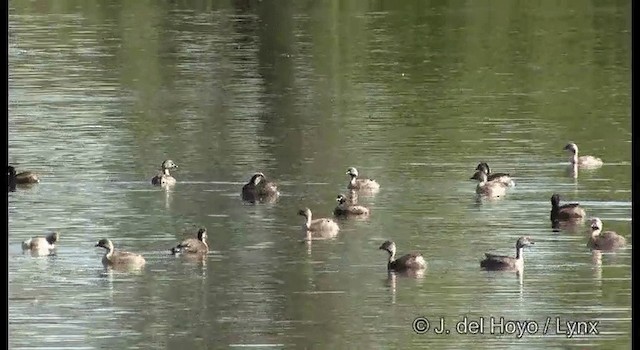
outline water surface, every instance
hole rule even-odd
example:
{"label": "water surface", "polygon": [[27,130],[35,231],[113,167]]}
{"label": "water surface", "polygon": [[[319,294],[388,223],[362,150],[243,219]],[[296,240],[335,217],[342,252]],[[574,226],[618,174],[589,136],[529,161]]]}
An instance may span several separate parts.
{"label": "water surface", "polygon": [[[630,1],[513,3],[412,1],[300,2],[204,2],[66,1],[12,1],[9,6],[9,163],[41,174],[41,184],[9,193],[9,348],[216,348],[229,347],[286,348],[505,348],[514,349],[588,348],[627,349],[631,341],[631,245],[616,253],[594,254],[587,249],[586,223],[574,232],[552,232],[548,218],[551,194],[560,193],[564,201],[577,202],[631,242]],[[350,165],[382,184],[381,192],[359,200],[373,211],[368,220],[340,220],[341,234],[334,240],[302,244],[300,207],[310,207],[316,217],[331,215],[337,194],[345,191]],[[477,203],[470,175],[482,159],[496,171],[512,173],[517,184],[502,201]],[[537,243],[526,251],[526,269],[521,283],[515,274],[480,271],[479,262],[485,251],[512,255],[517,237],[529,234]],[[430,265],[421,279],[386,274],[386,254],[376,248],[387,238],[396,241],[400,252],[418,250]],[[454,325],[465,318],[471,322],[492,317],[537,322],[539,332],[526,335],[458,334]],[[103,271],[96,241],[110,237],[119,248],[144,254],[148,265],[138,273]],[[253,205],[240,201],[240,188],[256,170],[278,181],[282,195],[276,203]],[[208,228],[211,251],[204,262],[173,258],[167,250],[199,226]],[[62,234],[55,256],[34,258],[21,252],[20,241],[56,229]],[[606,165],[568,177],[564,144],[576,141],[582,153],[600,156]],[[569,337],[557,333],[557,320],[598,321],[599,335]],[[165,158],[175,160],[178,184],[168,191],[151,186],[149,181]],[[415,334],[411,322],[424,315],[434,326],[444,317],[451,334]],[[541,334],[547,319],[551,323],[546,335]]]}

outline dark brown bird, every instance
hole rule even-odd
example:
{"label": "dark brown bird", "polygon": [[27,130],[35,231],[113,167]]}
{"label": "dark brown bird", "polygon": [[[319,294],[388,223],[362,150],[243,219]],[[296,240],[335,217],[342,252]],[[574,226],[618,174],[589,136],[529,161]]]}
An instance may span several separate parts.
{"label": "dark brown bird", "polygon": [[571,203],[560,206],[560,196],[557,194],[553,194],[551,197],[551,202],[552,208],[550,212],[550,220],[552,223],[556,222],[564,220],[580,220],[586,217],[586,213],[584,209],[577,203]]}
{"label": "dark brown bird", "polygon": [[171,253],[175,255],[178,254],[204,254],[208,253],[207,234],[207,230],[204,228],[200,228],[197,233],[196,238],[187,238],[171,249]]}
{"label": "dark brown bird", "polygon": [[257,192],[260,198],[264,199],[277,197],[280,194],[278,190],[277,185],[275,182],[268,180],[264,174],[260,172],[262,179],[257,187]]}
{"label": "dark brown bird", "polygon": [[138,268],[144,266],[146,262],[142,255],[134,253],[122,251],[116,251],[112,242],[108,239],[102,239],[94,246],[101,247],[107,250],[105,254],[102,259],[102,262],[105,268],[110,267],[116,267]]}
{"label": "dark brown bird", "polygon": [[387,269],[391,271],[402,272],[409,270],[419,270],[426,269],[427,265],[426,261],[420,253],[415,252],[411,252],[400,257],[396,259],[395,257],[396,253],[396,246],[394,242],[386,240],[379,248],[381,250],[385,250],[389,256],[388,260]]}
{"label": "dark brown bird", "polygon": [[176,179],[170,174],[170,170],[179,167],[171,160],[165,160],[161,165],[160,173],[153,177],[151,181],[152,184],[158,186],[170,186],[175,185]]}
{"label": "dark brown bird", "polygon": [[30,171],[26,171],[17,173],[14,167],[8,164],[8,191],[15,191],[16,185],[20,185],[35,184],[40,182],[39,177],[36,173]]}
{"label": "dark brown bird", "polygon": [[305,217],[305,223],[303,226],[303,231],[305,232],[306,238],[305,239],[309,241],[315,239],[324,239],[336,237],[339,232],[340,228],[338,224],[333,220],[328,218],[324,218],[312,219],[312,214],[310,208],[305,208],[298,211],[298,215]]}
{"label": "dark brown bird", "polygon": [[361,205],[358,205],[349,200],[345,195],[339,194],[335,200],[339,203],[334,210],[334,216],[365,216],[369,215],[369,209]]}
{"label": "dark brown bird", "polygon": [[355,167],[351,167],[347,169],[346,174],[350,176],[350,181],[348,185],[347,184],[347,189],[350,189],[364,191],[371,191],[373,192],[379,190],[380,186],[375,180],[367,178],[358,178],[358,172]]}
{"label": "dark brown bird", "polygon": [[60,236],[58,232],[53,232],[44,237],[33,237],[29,239],[22,242],[22,249],[25,251],[29,250],[32,254],[37,255],[46,255],[50,254],[51,250],[55,249],[55,245],[59,240]]}
{"label": "dark brown bird", "polygon": [[256,172],[251,178],[248,183],[243,186],[242,191],[242,199],[249,202],[274,202],[280,194],[277,188],[277,183],[270,181],[268,181],[265,175],[261,172]]}
{"label": "dark brown bird", "polygon": [[[487,175],[487,181],[495,181],[500,182],[508,186],[514,186],[515,184],[510,174],[506,173],[492,173],[488,163],[484,162],[480,162],[476,168],[476,171],[484,171]],[[470,178],[473,179],[479,180],[476,173]]]}
{"label": "dark brown bird", "polygon": [[478,170],[471,179],[475,179],[479,181],[476,187],[476,192],[478,195],[485,196],[491,198],[501,198],[506,196],[508,186],[501,182],[497,181],[487,181],[487,174],[482,170]]}
{"label": "dark brown bird", "polygon": [[520,237],[516,243],[516,257],[511,256],[497,255],[489,253],[485,253],[486,258],[480,262],[480,266],[486,270],[494,270],[517,271],[522,271],[524,267],[524,260],[523,255],[524,247],[525,247],[535,244],[529,237]]}
{"label": "dark brown bird", "polygon": [[562,148],[567,151],[571,154],[570,160],[570,164],[575,165],[581,168],[592,169],[602,167],[603,163],[602,159],[590,155],[584,156],[578,156],[578,146],[574,143],[570,142]]}
{"label": "dark brown bird", "polygon": [[626,241],[624,237],[612,231],[601,232],[603,227],[602,221],[598,218],[591,218],[591,235],[587,245],[590,249],[597,250],[610,251],[615,250],[622,247],[626,245]]}

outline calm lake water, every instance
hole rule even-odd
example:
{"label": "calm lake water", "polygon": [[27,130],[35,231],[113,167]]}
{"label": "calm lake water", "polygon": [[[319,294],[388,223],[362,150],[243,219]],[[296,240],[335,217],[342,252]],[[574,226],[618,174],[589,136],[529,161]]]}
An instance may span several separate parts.
{"label": "calm lake water", "polygon": [[[11,1],[9,5],[9,162],[21,170],[38,171],[42,183],[8,194],[9,216],[9,348],[205,349],[230,347],[344,349],[433,348],[460,349],[630,349],[631,340],[631,1],[519,2],[451,1],[171,1]],[[359,198],[373,213],[368,220],[340,220],[341,234],[333,240],[301,244],[302,207],[310,207],[316,217],[331,215],[337,194],[345,191],[350,165],[381,183],[380,193]],[[624,250],[596,255],[587,248],[587,224],[572,231],[552,232],[549,217],[551,194],[559,193],[564,201],[577,202],[630,242]],[[504,200],[476,202],[471,173],[481,159],[495,171],[510,172],[517,183]],[[522,284],[514,273],[482,271],[478,264],[486,251],[513,255],[515,240],[525,234],[537,241],[527,252]],[[386,274],[386,253],[376,248],[387,238],[396,241],[400,253],[416,249],[430,265],[422,278]],[[102,250],[93,246],[100,238],[111,238],[118,248],[143,254],[148,264],[137,274],[102,269]],[[240,189],[257,170],[278,182],[282,194],[276,203],[253,205],[241,202]],[[208,228],[211,251],[203,262],[172,257],[168,250],[198,225]],[[602,168],[568,176],[565,143],[575,141],[583,154],[599,155],[606,163]],[[22,253],[20,241],[53,230],[62,233],[55,256],[35,257]],[[149,183],[165,158],[177,162],[177,185],[167,191]],[[529,322],[530,334],[490,334],[490,317]],[[597,321],[598,334],[566,336],[566,321]],[[455,324],[465,319],[485,322],[484,334],[458,334]],[[429,318],[432,328],[425,334],[415,334],[411,323],[418,317]],[[434,334],[442,317],[451,334]]]}

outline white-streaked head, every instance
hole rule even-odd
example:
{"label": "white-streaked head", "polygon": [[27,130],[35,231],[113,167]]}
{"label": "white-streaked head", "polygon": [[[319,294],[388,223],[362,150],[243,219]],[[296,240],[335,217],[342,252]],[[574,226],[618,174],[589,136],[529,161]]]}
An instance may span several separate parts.
{"label": "white-streaked head", "polygon": [[477,170],[470,179],[479,181],[480,182],[487,181],[488,177],[486,171],[482,170]]}
{"label": "white-streaked head", "polygon": [[266,179],[265,178],[264,174],[260,172],[257,172],[251,177],[250,182],[253,183],[255,185],[259,184],[262,180]]}
{"label": "white-streaked head", "polygon": [[352,176],[356,177],[358,176],[358,172],[356,168],[354,167],[350,167],[349,169],[348,167],[346,174]]}
{"label": "white-streaked head", "polygon": [[203,242],[207,240],[207,232],[206,228],[201,228],[198,230],[197,237],[198,239]]}
{"label": "white-streaked head", "polygon": [[516,248],[523,248],[532,245],[536,244],[535,243],[531,238],[527,236],[524,236],[519,238],[516,244]]}
{"label": "white-streaked head", "polygon": [[162,168],[163,169],[171,169],[178,168],[178,167],[172,160],[168,159],[163,162],[161,166]]}
{"label": "white-streaked head", "polygon": [[102,239],[94,246],[104,248],[108,250],[113,250],[113,243],[108,239]]}
{"label": "white-streaked head", "polygon": [[591,218],[590,223],[591,223],[590,226],[592,230],[601,230],[603,226],[601,219],[594,217],[595,218]]}
{"label": "white-streaked head", "polygon": [[394,242],[392,241],[386,240],[379,248],[380,250],[384,250],[388,252],[390,253],[388,254],[394,255],[396,251],[396,246]]}
{"label": "white-streaked head", "polygon": [[308,219],[311,218],[311,210],[308,208],[303,208],[298,211],[298,215],[304,216],[304,217]]}
{"label": "white-streaked head", "polygon": [[472,179],[474,179],[480,182],[480,183],[487,182],[488,178],[488,177],[485,171],[481,170],[477,170],[471,178]]}
{"label": "white-streaked head", "polygon": [[479,170],[483,171],[488,174],[489,172],[490,174],[490,169],[487,163],[485,162],[480,162],[476,168],[476,170],[481,171]]}
{"label": "white-streaked head", "polygon": [[577,154],[578,150],[578,146],[575,143],[571,142],[564,146],[563,150],[566,150],[572,153],[573,154]]}

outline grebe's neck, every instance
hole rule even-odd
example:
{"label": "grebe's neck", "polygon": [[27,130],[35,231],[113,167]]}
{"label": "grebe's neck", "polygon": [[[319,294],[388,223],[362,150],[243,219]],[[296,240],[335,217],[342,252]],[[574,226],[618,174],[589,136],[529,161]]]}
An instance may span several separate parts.
{"label": "grebe's neck", "polygon": [[523,260],[524,251],[524,247],[517,247],[516,250],[516,260]]}

